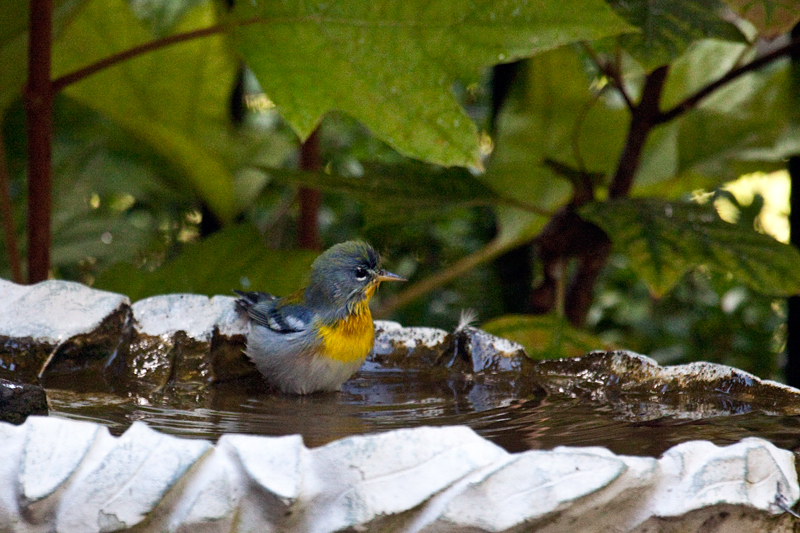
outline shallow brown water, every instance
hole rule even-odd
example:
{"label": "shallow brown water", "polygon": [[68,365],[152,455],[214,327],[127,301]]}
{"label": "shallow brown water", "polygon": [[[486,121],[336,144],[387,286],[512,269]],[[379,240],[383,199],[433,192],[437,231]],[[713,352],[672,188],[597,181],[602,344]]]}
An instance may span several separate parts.
{"label": "shallow brown water", "polygon": [[618,454],[657,456],[673,445],[690,440],[706,439],[721,445],[733,443],[747,436],[766,438],[782,448],[793,449],[800,446],[800,417],[750,412],[692,419],[691,414],[653,417],[652,398],[642,398],[642,405],[627,404],[625,409],[574,398],[567,395],[533,390],[522,395],[509,392],[508,387],[496,387],[479,382],[422,379],[413,371],[384,370],[367,366],[345,385],[342,392],[299,397],[270,393],[259,380],[221,384],[199,389],[145,394],[81,393],[58,389],[47,389],[52,415],[102,423],[115,434],[120,434],[135,420],[144,421],[154,429],[178,436],[214,440],[224,433],[242,433],[273,436],[300,433],[307,446],[314,447],[346,436],[426,425],[467,425],[483,436],[512,452],[530,449],[549,449],[559,446],[603,446]]}

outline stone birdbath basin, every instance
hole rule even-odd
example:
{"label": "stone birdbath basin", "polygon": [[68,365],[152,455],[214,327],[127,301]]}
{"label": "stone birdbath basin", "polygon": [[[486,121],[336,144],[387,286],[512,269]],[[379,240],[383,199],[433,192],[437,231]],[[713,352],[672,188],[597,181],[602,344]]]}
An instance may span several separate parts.
{"label": "stone birdbath basin", "polygon": [[446,331],[378,322],[374,354],[340,393],[295,397],[272,394],[243,355],[245,324],[228,296],[164,295],[132,303],[126,297],[59,280],[24,287],[0,280],[0,377],[45,386],[0,385],[0,436],[0,531],[510,531],[794,531],[798,520],[791,510],[800,497],[793,450],[797,446],[800,391],[731,368],[705,363],[662,368],[649,358],[626,352],[596,352],[581,358],[532,362],[520,346],[468,326]]}

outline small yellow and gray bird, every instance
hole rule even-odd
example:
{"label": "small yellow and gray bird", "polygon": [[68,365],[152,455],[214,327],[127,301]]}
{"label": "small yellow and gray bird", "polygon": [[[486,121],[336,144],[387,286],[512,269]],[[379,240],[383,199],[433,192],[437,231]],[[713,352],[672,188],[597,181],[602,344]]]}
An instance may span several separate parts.
{"label": "small yellow and gray bird", "polygon": [[368,302],[382,281],[406,281],[401,277],[382,269],[379,255],[370,245],[363,242],[351,241],[332,246],[312,263],[309,286],[281,299],[263,292],[246,292],[234,291],[239,297],[236,301],[238,307],[248,314],[250,321],[246,352],[261,373],[272,386],[286,393],[307,394],[318,391],[335,391],[360,368],[372,347],[374,339],[374,326]]}

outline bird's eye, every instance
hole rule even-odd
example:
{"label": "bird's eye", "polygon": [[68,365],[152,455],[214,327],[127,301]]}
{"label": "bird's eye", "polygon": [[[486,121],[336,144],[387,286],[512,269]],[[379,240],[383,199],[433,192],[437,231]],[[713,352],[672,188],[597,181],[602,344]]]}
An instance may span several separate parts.
{"label": "bird's eye", "polygon": [[367,278],[368,274],[368,272],[366,268],[362,267],[358,266],[360,267],[356,267],[355,271],[356,279],[361,280],[363,280]]}

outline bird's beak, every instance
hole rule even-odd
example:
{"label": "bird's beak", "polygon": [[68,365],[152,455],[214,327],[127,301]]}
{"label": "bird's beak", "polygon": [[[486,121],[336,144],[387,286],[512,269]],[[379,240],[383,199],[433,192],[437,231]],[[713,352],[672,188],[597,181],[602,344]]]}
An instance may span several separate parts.
{"label": "bird's beak", "polygon": [[380,271],[376,277],[377,281],[407,281],[406,279],[390,272],[384,271]]}

